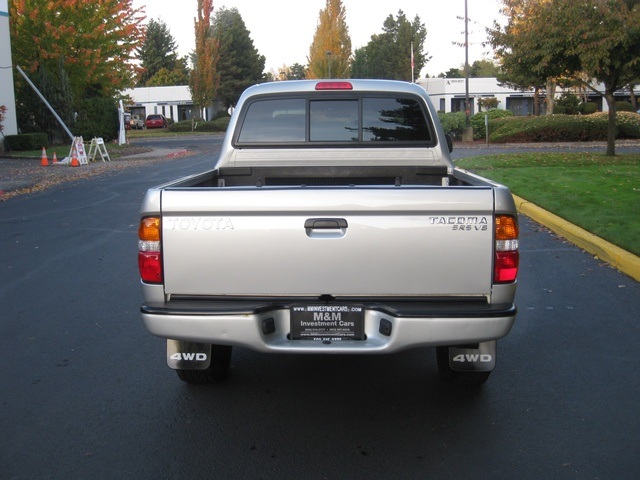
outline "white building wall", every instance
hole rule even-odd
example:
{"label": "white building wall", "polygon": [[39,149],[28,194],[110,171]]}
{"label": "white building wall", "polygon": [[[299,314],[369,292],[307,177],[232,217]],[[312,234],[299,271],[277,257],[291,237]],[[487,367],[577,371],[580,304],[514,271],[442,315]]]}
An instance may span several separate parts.
{"label": "white building wall", "polygon": [[3,123],[3,135],[9,135],[17,134],[17,121],[12,62],[9,25],[8,0],[0,0],[0,105],[4,105],[7,109]]}
{"label": "white building wall", "polygon": [[[422,78],[415,81],[428,92],[436,109],[448,113],[454,111],[464,111],[464,103],[466,87],[464,78]],[[469,93],[472,115],[478,111],[478,99],[485,97],[494,97],[499,101],[498,109],[507,109],[508,99],[533,99],[533,90],[523,92],[499,85],[496,78],[469,78]],[[526,112],[520,114],[532,114],[532,111]],[[532,103],[532,101],[523,103]]]}
{"label": "white building wall", "polygon": [[[166,117],[178,121],[188,120],[196,116],[195,108],[192,100],[190,91],[188,85],[182,86],[142,87],[126,90],[122,94],[130,97],[133,102],[125,107],[130,110],[132,114],[136,114],[146,118],[147,115],[154,114],[162,114]],[[215,102],[208,108],[204,109],[199,117],[209,121],[216,112],[223,107],[219,102]]]}
{"label": "white building wall", "polygon": [[[512,110],[515,115],[533,115],[533,100],[534,94],[533,90],[521,91],[499,85],[496,77],[489,78],[469,78],[469,95],[472,106],[471,114],[478,112],[478,99],[485,97],[494,97],[499,101],[498,108]],[[454,111],[464,111],[465,85],[465,78],[450,79],[446,78],[421,78],[415,82],[422,86],[428,93],[436,109],[448,113]],[[608,112],[608,107],[602,96],[588,89],[586,93],[590,102],[596,103],[600,111]],[[616,92],[616,97],[621,100],[630,98],[628,89]],[[565,90],[558,88],[555,95],[558,99]],[[594,85],[598,91],[604,92],[604,85]],[[636,96],[640,96],[640,86],[636,86],[634,90]],[[542,99],[546,93],[541,92]],[[544,105],[540,106],[544,109]]]}

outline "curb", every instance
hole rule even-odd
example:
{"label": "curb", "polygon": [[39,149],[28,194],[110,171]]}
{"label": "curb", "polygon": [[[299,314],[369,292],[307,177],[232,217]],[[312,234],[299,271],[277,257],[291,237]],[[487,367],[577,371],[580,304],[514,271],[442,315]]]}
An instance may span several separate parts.
{"label": "curb", "polygon": [[546,210],[520,197],[513,195],[518,211],[555,232],[586,251],[640,282],[640,258],[629,252],[614,245]]}

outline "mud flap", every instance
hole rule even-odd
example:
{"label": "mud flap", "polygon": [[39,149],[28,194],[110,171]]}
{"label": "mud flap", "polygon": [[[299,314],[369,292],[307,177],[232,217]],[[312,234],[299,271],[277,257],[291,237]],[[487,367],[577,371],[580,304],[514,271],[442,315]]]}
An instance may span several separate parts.
{"label": "mud flap", "polygon": [[495,340],[479,343],[477,348],[466,348],[459,346],[453,346],[449,347],[449,366],[453,371],[466,372],[488,372],[494,370],[496,363],[497,344]]}
{"label": "mud flap", "polygon": [[210,366],[211,360],[211,344],[198,343],[167,339],[167,364],[171,369],[178,370],[205,370]]}

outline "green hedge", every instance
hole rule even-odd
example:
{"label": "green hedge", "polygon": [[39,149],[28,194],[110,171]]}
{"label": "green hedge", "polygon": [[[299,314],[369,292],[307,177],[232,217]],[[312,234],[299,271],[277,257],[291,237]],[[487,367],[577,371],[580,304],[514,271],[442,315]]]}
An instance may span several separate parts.
{"label": "green hedge", "polygon": [[[508,110],[498,109],[491,109],[485,112],[478,112],[470,117],[470,124],[474,130],[474,139],[485,139],[485,116],[489,115],[490,132],[491,130],[491,122],[495,119],[514,116],[512,112]],[[438,112],[438,116],[443,126],[445,133],[449,134],[455,139],[460,139],[466,127],[466,116],[464,112],[450,112],[448,113]]]}
{"label": "green hedge", "polygon": [[[194,123],[190,120],[177,122],[169,126],[169,131],[174,132],[189,132],[193,131],[200,132],[222,132],[226,131],[230,118],[231,117],[226,116],[224,117],[217,118],[212,121],[199,121]],[[195,131],[193,129],[195,125]]]}
{"label": "green hedge", "polygon": [[[607,139],[608,113],[596,113],[591,115],[558,115],[534,117],[517,117],[497,119],[490,123],[490,142],[495,143],[520,142],[547,142],[594,141]],[[640,115],[628,112],[617,112],[617,139],[640,139]]]}
{"label": "green hedge", "polygon": [[8,150],[13,151],[24,151],[37,150],[48,146],[48,137],[46,133],[26,133],[28,134],[7,135],[5,138]]}

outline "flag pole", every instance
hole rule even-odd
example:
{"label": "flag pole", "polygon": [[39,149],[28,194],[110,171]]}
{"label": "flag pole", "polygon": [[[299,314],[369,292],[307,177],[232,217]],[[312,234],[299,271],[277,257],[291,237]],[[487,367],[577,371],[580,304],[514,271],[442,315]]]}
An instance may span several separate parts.
{"label": "flag pole", "polygon": [[411,42],[411,82],[414,83],[414,59],[413,42]]}

